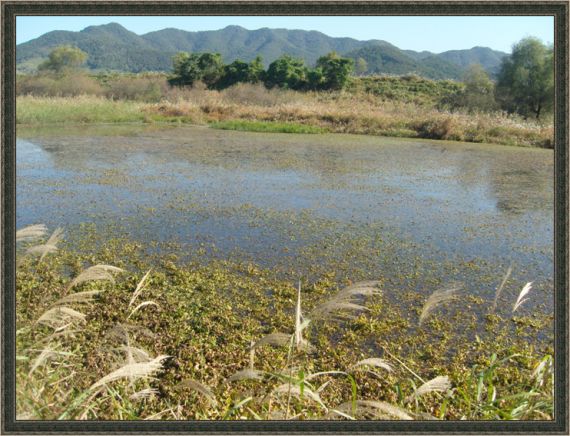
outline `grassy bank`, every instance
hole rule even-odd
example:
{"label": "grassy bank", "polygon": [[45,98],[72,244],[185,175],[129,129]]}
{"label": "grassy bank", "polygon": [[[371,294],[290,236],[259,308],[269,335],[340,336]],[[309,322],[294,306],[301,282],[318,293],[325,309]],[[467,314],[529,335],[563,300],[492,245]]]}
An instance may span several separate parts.
{"label": "grassy bank", "polygon": [[[34,241],[20,242],[17,278],[17,411],[19,419],[400,419],[552,419],[553,411],[552,347],[528,341],[543,329],[552,330],[551,320],[533,316],[519,316],[478,298],[444,298],[441,305],[412,290],[402,293],[398,306],[385,299],[383,277],[374,277],[372,282],[336,285],[326,275],[309,283],[290,283],[278,278],[274,272],[254,265],[198,258],[182,265],[172,256],[150,256],[139,244],[121,239],[109,240],[96,251],[87,238],[79,251],[61,248],[53,253],[61,238],[57,232],[49,238],[37,234]],[[483,333],[473,315],[476,307],[488,312]],[[454,335],[456,323],[461,323],[461,338]]]}
{"label": "grassy bank", "polygon": [[112,100],[101,97],[86,96],[62,98],[22,96],[17,99],[17,124],[30,124],[121,122],[178,122],[200,124],[214,123],[214,127],[261,131],[313,132],[320,131],[402,137],[436,139],[524,146],[552,147],[553,125],[544,126],[500,113],[490,114],[486,113],[472,114],[442,111],[433,107],[404,102],[384,101],[371,94],[327,93],[297,93],[290,91],[270,91],[252,86],[239,88],[222,91],[190,90],[158,103],[148,103],[125,100]]}
{"label": "grassy bank", "polygon": [[295,123],[276,122],[268,121],[261,122],[257,121],[237,120],[233,120],[229,121],[212,122],[209,127],[226,130],[250,131],[257,132],[280,133],[295,133],[312,134],[325,133],[327,130],[323,128]]}

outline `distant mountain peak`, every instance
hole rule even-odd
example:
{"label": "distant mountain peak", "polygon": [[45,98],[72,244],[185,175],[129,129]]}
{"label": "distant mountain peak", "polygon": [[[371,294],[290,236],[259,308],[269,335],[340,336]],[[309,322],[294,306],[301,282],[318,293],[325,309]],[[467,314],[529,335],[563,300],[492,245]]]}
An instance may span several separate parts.
{"label": "distant mountain peak", "polygon": [[489,71],[496,70],[505,54],[485,47],[474,47],[468,50],[455,50],[439,54],[402,50],[386,41],[380,40],[360,41],[348,37],[338,38],[328,36],[322,32],[293,29],[271,29],[266,27],[255,30],[249,30],[237,25],[230,25],[220,30],[206,31],[186,31],[174,28],[160,30],[138,35],[115,22],[105,24],[89,26],[79,32],[63,31],[50,32],[30,41],[18,45],[16,49],[17,67],[22,72],[33,72],[33,66],[45,59],[51,50],[59,45],[75,45],[88,54],[87,66],[94,70],[110,70],[136,72],[143,71],[167,71],[171,69],[172,56],[178,52],[219,52],[226,63],[238,59],[250,61],[259,55],[264,59],[265,66],[280,56],[286,54],[304,59],[307,65],[314,65],[317,59],[327,53],[334,51],[341,55],[364,59],[368,63],[370,73],[404,74],[415,71],[430,78],[458,78],[469,63],[479,63]]}

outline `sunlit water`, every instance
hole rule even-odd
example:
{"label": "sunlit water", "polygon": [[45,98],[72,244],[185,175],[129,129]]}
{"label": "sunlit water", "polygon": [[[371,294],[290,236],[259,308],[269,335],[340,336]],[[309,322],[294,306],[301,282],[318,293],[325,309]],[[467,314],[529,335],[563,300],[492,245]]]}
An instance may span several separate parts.
{"label": "sunlit water", "polygon": [[552,309],[553,247],[553,154],[552,150],[349,135],[265,134],[216,130],[200,127],[155,127],[103,126],[77,129],[22,130],[17,133],[17,227],[42,222],[53,228],[61,225],[72,232],[80,223],[92,223],[106,231],[111,227],[143,242],[177,240],[186,251],[200,244],[214,247],[223,256],[240,256],[263,266],[306,274],[307,264],[318,264],[360,278],[384,275],[395,288],[418,287],[436,277],[443,282],[458,279],[466,283],[468,291],[488,298],[511,263],[515,264],[511,295],[526,281],[535,281],[535,297],[547,312]]}

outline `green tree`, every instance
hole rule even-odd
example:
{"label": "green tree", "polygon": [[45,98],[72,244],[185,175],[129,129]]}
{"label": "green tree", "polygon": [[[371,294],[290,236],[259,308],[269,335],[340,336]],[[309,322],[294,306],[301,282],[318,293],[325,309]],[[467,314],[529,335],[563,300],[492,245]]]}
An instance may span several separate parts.
{"label": "green tree", "polygon": [[368,69],[368,64],[364,58],[360,57],[359,56],[356,60],[355,65],[355,73],[359,75],[363,75],[367,73]]}
{"label": "green tree", "polygon": [[199,55],[198,60],[198,66],[201,72],[201,80],[210,88],[214,87],[222,75],[223,71],[223,64],[221,54],[217,53],[204,53]]}
{"label": "green tree", "polygon": [[220,54],[216,53],[194,53],[190,54],[185,52],[180,52],[173,57],[173,73],[169,81],[170,85],[185,86],[191,86],[198,81],[202,81],[210,88],[214,87],[223,73],[223,62]]}
{"label": "green tree", "polygon": [[315,68],[308,71],[307,76],[308,88],[311,90],[319,90],[325,88],[325,78],[323,72],[321,68]]}
{"label": "green tree", "polygon": [[495,85],[481,65],[477,64],[471,64],[463,75],[463,82],[465,86],[464,90],[457,96],[457,105],[473,110],[479,110],[488,111],[496,108],[495,95]]}
{"label": "green tree", "polygon": [[38,66],[38,71],[44,71],[60,73],[76,70],[80,68],[84,64],[88,57],[87,53],[76,47],[66,45],[59,46],[50,52],[48,59]]}
{"label": "green tree", "polygon": [[498,79],[497,92],[500,100],[504,108],[510,111],[519,113],[525,116],[533,115],[538,119],[540,115],[552,108],[554,97],[554,73],[553,52],[552,48],[545,45],[538,39],[530,37],[522,40],[513,46],[512,55],[503,61]]}
{"label": "green tree", "polygon": [[234,61],[230,64],[224,66],[222,74],[220,78],[216,84],[216,88],[220,89],[224,89],[237,83],[256,83],[262,80],[264,71],[261,57],[257,56],[255,60],[249,63],[239,60]]}
{"label": "green tree", "polygon": [[327,89],[339,90],[344,88],[348,83],[350,76],[354,69],[354,60],[352,59],[340,57],[336,52],[332,52],[319,58],[317,62],[316,66],[322,70],[324,78],[324,88]]}
{"label": "green tree", "polygon": [[307,75],[308,71],[302,59],[294,58],[288,55],[283,55],[270,64],[266,74],[265,83],[268,88],[277,87],[299,90],[305,88],[307,85]]}

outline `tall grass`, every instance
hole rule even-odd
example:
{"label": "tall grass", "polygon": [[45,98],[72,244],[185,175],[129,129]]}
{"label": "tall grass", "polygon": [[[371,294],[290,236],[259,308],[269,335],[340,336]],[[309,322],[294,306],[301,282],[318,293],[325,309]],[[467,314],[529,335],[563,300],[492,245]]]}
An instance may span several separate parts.
{"label": "tall grass", "polygon": [[260,131],[313,132],[328,131],[338,133],[346,133],[425,138],[473,142],[484,142],[511,145],[553,147],[553,123],[542,124],[504,113],[471,113],[438,109],[433,105],[397,100],[384,100],[370,93],[331,92],[323,93],[310,92],[306,93],[282,90],[267,90],[261,85],[241,84],[222,91],[213,91],[199,88],[166,90],[161,100],[153,103],[128,100],[113,100],[90,96],[74,97],[67,99],[27,96],[19,96],[17,100],[17,123],[26,124],[120,122],[146,121],[151,122],[188,122],[200,124],[214,123],[216,127]]}

